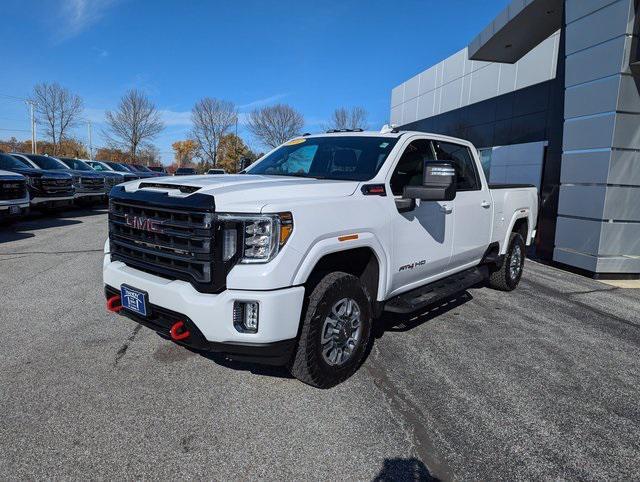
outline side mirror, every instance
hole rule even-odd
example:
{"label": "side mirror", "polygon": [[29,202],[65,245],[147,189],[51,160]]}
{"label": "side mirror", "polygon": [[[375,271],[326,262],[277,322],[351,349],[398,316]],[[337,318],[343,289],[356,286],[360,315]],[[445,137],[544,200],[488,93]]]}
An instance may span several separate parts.
{"label": "side mirror", "polygon": [[405,186],[403,194],[403,198],[408,199],[420,199],[426,201],[450,201],[454,199],[456,195],[456,173],[453,164],[449,162],[437,162],[429,161],[424,164],[423,186]]}

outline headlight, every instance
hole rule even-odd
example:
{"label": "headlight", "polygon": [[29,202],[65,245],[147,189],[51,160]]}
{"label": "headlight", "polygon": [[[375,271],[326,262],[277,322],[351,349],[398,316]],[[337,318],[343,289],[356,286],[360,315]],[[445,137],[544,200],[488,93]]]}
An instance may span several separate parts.
{"label": "headlight", "polygon": [[285,244],[293,232],[293,218],[290,212],[285,213],[258,215],[219,215],[217,219],[233,225],[231,227],[225,226],[222,233],[223,243],[222,241],[223,260],[228,261],[236,255],[238,247],[238,227],[232,224],[239,223],[241,237],[240,263],[265,263],[274,258]]}

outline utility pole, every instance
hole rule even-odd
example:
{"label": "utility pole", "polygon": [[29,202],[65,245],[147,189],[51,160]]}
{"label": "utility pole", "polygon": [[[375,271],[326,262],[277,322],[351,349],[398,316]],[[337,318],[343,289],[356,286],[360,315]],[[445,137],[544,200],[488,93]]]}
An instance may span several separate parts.
{"label": "utility pole", "polygon": [[234,142],[235,146],[234,146],[236,162],[236,170],[239,159],[238,152],[238,116],[236,112],[235,123],[235,137]]}
{"label": "utility pole", "polygon": [[87,120],[88,134],[89,159],[93,160],[92,136],[92,124],[91,120]]}
{"label": "utility pole", "polygon": [[25,102],[29,105],[30,109],[31,134],[32,150],[32,154],[37,154],[37,149],[36,130],[36,126],[34,114],[34,101],[28,100]]}

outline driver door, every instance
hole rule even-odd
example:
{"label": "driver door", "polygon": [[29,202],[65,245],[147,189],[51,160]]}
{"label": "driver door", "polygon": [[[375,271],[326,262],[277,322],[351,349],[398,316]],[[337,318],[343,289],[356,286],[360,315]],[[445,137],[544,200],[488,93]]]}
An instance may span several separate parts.
{"label": "driver door", "polygon": [[[443,276],[448,267],[452,255],[453,241],[454,214],[451,201],[425,201],[417,200],[405,209],[396,206],[397,212],[392,223],[393,234],[392,271],[391,293],[396,294],[414,288]],[[425,139],[415,139],[407,145],[393,171],[390,181],[390,186],[395,199],[400,199],[405,185],[422,185],[424,163],[436,160],[431,140]]]}

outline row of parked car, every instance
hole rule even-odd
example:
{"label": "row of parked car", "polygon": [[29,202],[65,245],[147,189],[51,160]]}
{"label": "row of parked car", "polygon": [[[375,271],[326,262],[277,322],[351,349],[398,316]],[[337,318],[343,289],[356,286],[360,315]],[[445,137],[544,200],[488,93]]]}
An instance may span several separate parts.
{"label": "row of parked car", "polygon": [[101,161],[84,160],[62,157],[21,153],[0,153],[0,220],[12,219],[26,213],[31,209],[50,211],[76,204],[89,205],[106,202],[110,189],[119,183],[139,179],[166,176],[166,171],[162,167],[151,169],[140,165]]}

